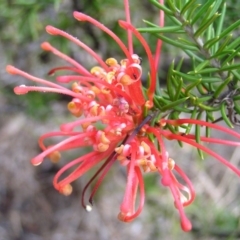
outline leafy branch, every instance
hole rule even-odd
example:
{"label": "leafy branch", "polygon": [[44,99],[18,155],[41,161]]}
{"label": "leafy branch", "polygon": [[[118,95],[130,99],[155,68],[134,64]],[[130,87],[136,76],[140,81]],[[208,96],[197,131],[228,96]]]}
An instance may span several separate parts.
{"label": "leafy branch", "polygon": [[[145,32],[150,33],[165,43],[183,51],[191,61],[191,70],[187,72],[182,71],[185,60],[184,58],[176,64],[173,61],[169,68],[168,72],[166,89],[161,96],[155,95],[155,104],[158,109],[169,112],[168,117],[176,119],[183,113],[190,114],[191,118],[198,119],[205,117],[205,120],[213,122],[224,120],[227,125],[232,128],[235,125],[240,125],[238,118],[240,111],[238,104],[240,97],[240,92],[238,84],[240,77],[239,69],[240,63],[238,60],[240,39],[234,36],[236,31],[240,25],[240,19],[228,26],[225,26],[225,19],[228,12],[226,1],[222,0],[216,0],[202,1],[201,5],[198,0],[187,0],[183,1],[173,0],[166,0],[164,6],[155,0],[150,0],[151,3],[160,10],[164,11],[166,18],[166,26],[161,28],[153,23],[148,21],[144,21],[148,27],[137,29],[141,32]],[[191,126],[187,126],[186,133],[190,131]],[[209,134],[207,128],[206,132]]]}

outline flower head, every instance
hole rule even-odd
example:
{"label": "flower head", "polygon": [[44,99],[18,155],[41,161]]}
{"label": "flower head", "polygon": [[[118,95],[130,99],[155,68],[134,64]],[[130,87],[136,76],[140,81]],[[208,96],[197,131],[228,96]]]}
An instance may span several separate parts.
{"label": "flower head", "polygon": [[[15,93],[20,95],[33,91],[63,93],[73,98],[68,105],[68,111],[78,119],[74,122],[62,124],[59,131],[47,133],[40,137],[39,142],[42,152],[31,160],[32,164],[36,166],[42,163],[47,156],[54,164],[61,159],[61,152],[75,148],[91,146],[93,151],[67,163],[55,176],[53,182],[55,188],[64,195],[69,195],[72,190],[71,183],[96,165],[102,162],[102,165],[86,186],[83,192],[82,205],[89,209],[85,204],[84,197],[86,189],[94,180],[98,178],[89,200],[90,204],[96,191],[112,164],[117,161],[126,167],[128,175],[126,191],[118,219],[125,221],[130,221],[140,214],[144,203],[144,186],[141,169],[145,171],[157,171],[156,158],[152,152],[153,145],[145,135],[144,128],[150,119],[149,117],[145,118],[146,112],[152,106],[156,77],[156,62],[147,43],[141,35],[131,24],[128,2],[125,0],[126,21],[119,21],[119,25],[128,33],[128,47],[109,29],[91,17],[75,11],[72,15],[79,21],[88,21],[112,37],[122,50],[125,56],[121,61],[111,57],[103,61],[99,55],[78,39],[63,31],[52,26],[47,26],[46,30],[49,34],[66,38],[86,50],[99,63],[89,70],[51,45],[47,42],[42,43],[41,48],[52,53],[68,62],[70,66],[54,68],[48,74],[53,74],[57,71],[68,70],[74,74],[55,77],[57,81],[63,84],[72,83],[71,90],[60,84],[53,83],[43,79],[35,77],[12,66],[7,66],[7,71],[11,74],[17,74],[44,86],[30,86],[20,85],[14,89]],[[141,59],[133,52],[132,39],[132,33],[136,36],[145,49],[150,63],[151,84],[145,98],[141,80],[142,74]],[[45,139],[60,136],[65,139],[52,146],[45,146]],[[135,204],[138,188],[140,192],[140,206],[135,211]],[[76,167],[67,177],[63,177],[63,173],[72,167]],[[159,55],[161,47],[158,47],[157,54]]]}
{"label": "flower head", "polygon": [[[69,70],[73,74],[56,77],[56,81],[62,83],[72,83],[71,90],[59,84],[35,77],[12,66],[7,66],[7,71],[11,74],[17,74],[44,86],[30,86],[20,85],[14,89],[16,94],[25,94],[31,91],[54,92],[65,94],[71,97],[68,107],[69,112],[78,119],[73,122],[62,124],[59,131],[47,133],[40,137],[39,145],[43,152],[31,160],[33,165],[39,165],[48,157],[54,164],[60,160],[62,152],[76,148],[91,147],[92,151],[71,161],[61,168],[54,178],[53,183],[55,188],[64,195],[69,195],[72,191],[71,183],[97,165],[103,163],[86,185],[82,194],[82,205],[89,211],[91,207],[85,204],[85,192],[89,185],[96,179],[96,182],[89,199],[90,204],[105,176],[113,164],[117,162],[126,168],[127,174],[127,182],[125,192],[118,217],[121,221],[130,222],[139,215],[143,209],[145,198],[143,173],[148,172],[160,173],[162,185],[169,188],[173,196],[175,204],[180,216],[182,229],[188,232],[191,228],[191,224],[184,212],[184,208],[193,202],[195,194],[192,184],[177,162],[173,160],[165,147],[164,139],[182,141],[211,155],[240,175],[239,170],[224,159],[197,141],[194,135],[178,132],[174,133],[166,129],[165,125],[178,126],[185,124],[201,125],[223,131],[239,139],[240,135],[222,127],[202,121],[189,119],[169,120],[161,117],[156,123],[154,119],[157,112],[154,107],[153,102],[156,84],[157,69],[162,42],[158,41],[155,57],[151,52],[150,48],[140,33],[131,25],[128,1],[125,0],[126,21],[119,21],[120,26],[128,33],[128,47],[110,30],[96,20],[82,13],[74,12],[73,16],[80,21],[88,21],[112,37],[122,50],[125,56],[119,62],[116,58],[111,57],[103,61],[99,55],[78,39],[52,26],[47,26],[46,30],[49,34],[66,38],[84,49],[97,60],[98,65],[88,70],[73,59],[67,56],[45,41],[41,46],[45,51],[49,51],[68,62],[70,66],[56,68],[50,71],[50,74],[63,70]],[[141,60],[138,55],[133,52],[132,39],[133,33],[144,48],[148,57],[150,72],[150,85],[144,96],[141,80],[142,74]],[[201,137],[202,142],[239,146],[239,142],[221,140],[213,138]],[[54,145],[48,146],[44,144],[45,139],[61,136],[65,139]],[[182,178],[184,184],[179,182],[174,173]],[[160,26],[163,26],[163,12],[160,16]],[[65,171],[75,168],[67,177]],[[139,192],[138,206],[136,206],[136,199]]]}

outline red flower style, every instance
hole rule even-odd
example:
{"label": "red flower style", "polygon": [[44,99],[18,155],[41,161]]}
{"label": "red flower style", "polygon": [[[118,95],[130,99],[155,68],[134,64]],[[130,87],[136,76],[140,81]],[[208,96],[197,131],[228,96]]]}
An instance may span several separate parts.
{"label": "red flower style", "polygon": [[[44,50],[49,51],[68,62],[71,66],[55,68],[50,73],[60,70],[71,70],[75,75],[57,76],[56,80],[61,83],[67,83],[74,81],[71,90],[60,85],[31,75],[12,66],[7,66],[7,71],[11,74],[20,75],[34,82],[42,84],[45,86],[19,86],[14,89],[16,94],[25,94],[30,91],[51,92],[61,93],[70,96],[72,100],[68,105],[69,111],[79,119],[70,123],[62,124],[59,131],[47,133],[40,137],[39,144],[43,152],[31,160],[33,165],[40,165],[47,156],[54,162],[58,162],[61,156],[61,152],[81,147],[92,147],[92,151],[71,161],[59,170],[53,181],[54,186],[61,194],[68,195],[72,192],[71,183],[95,166],[101,163],[103,164],[85,186],[82,195],[82,205],[88,210],[92,209],[90,205],[86,205],[84,201],[86,189],[95,179],[96,182],[89,199],[90,204],[105,175],[116,161],[127,168],[127,182],[125,192],[118,217],[122,221],[129,222],[138,216],[143,209],[145,197],[144,189],[143,172],[158,172],[161,176],[161,184],[169,188],[174,198],[175,206],[179,212],[182,229],[186,231],[191,230],[191,224],[184,212],[184,207],[192,203],[195,196],[195,192],[191,182],[175,161],[170,157],[165,147],[163,138],[170,140],[177,140],[186,143],[211,155],[239,175],[240,171],[226,160],[200,143],[196,142],[194,135],[181,133],[173,133],[165,128],[166,124],[174,126],[180,126],[184,124],[192,124],[204,126],[222,131],[240,139],[240,134],[226,128],[210,123],[198,120],[188,119],[170,120],[161,118],[155,126],[151,125],[154,112],[153,99],[156,86],[156,78],[161,46],[161,40],[157,44],[156,53],[154,57],[147,43],[138,31],[131,25],[128,1],[124,0],[127,21],[119,21],[120,26],[128,33],[128,47],[110,30],[94,19],[82,13],[74,12],[74,17],[80,21],[88,21],[111,36],[114,41],[119,45],[126,57],[119,62],[114,58],[109,58],[105,62],[91,49],[78,39],[61,30],[47,25],[46,30],[49,34],[62,36],[83,48],[98,61],[99,65],[94,67],[89,71],[77,62],[64,54],[46,42],[41,45]],[[141,74],[142,76],[141,59],[133,52],[132,39],[132,32],[144,47],[148,58],[150,69],[150,84],[145,97],[142,91]],[[205,137],[200,137],[201,141],[219,144],[236,146],[240,145],[239,141],[230,141]],[[43,143],[46,138],[63,136],[65,139],[54,145],[48,147]],[[185,185],[181,184],[174,175],[175,171],[183,179]],[[163,26],[163,12],[160,12],[160,26]],[[69,175],[65,177],[65,171],[75,167]],[[136,208],[136,199],[139,194],[139,204]],[[145,112],[150,112],[149,116]]]}

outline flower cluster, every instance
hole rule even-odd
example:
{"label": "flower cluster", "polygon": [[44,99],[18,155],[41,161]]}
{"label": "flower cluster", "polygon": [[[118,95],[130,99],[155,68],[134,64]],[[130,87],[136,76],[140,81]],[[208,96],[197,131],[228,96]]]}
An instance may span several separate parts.
{"label": "flower cluster", "polygon": [[[31,91],[50,92],[55,92],[68,95],[72,98],[68,105],[68,111],[78,119],[73,122],[62,124],[59,131],[47,133],[40,137],[39,142],[42,152],[31,160],[32,164],[36,166],[42,163],[47,156],[52,162],[58,162],[61,157],[61,152],[77,148],[91,147],[91,151],[71,161],[61,168],[54,178],[53,183],[55,188],[64,195],[69,195],[72,191],[71,183],[95,166],[102,163],[98,170],[85,186],[82,195],[82,204],[87,210],[91,209],[90,205],[86,205],[84,201],[85,191],[95,179],[96,181],[88,202],[92,203],[93,197],[111,166],[117,162],[126,167],[127,181],[125,192],[118,217],[122,221],[129,222],[138,216],[142,211],[145,199],[143,173],[148,172],[156,172],[160,174],[162,185],[168,187],[173,195],[175,206],[179,212],[182,229],[186,231],[191,230],[191,224],[184,212],[184,207],[192,203],[195,196],[195,192],[191,182],[179,166],[170,156],[164,145],[164,139],[182,141],[211,155],[231,169],[240,176],[240,171],[223,158],[195,140],[195,136],[181,132],[174,133],[166,129],[165,125],[180,126],[187,124],[192,124],[204,126],[226,132],[240,140],[240,134],[217,125],[199,120],[187,119],[172,120],[164,118],[153,121],[156,110],[153,101],[156,85],[157,69],[162,42],[158,41],[155,57],[152,53],[147,43],[141,35],[131,24],[128,2],[125,0],[126,14],[126,21],[119,21],[120,26],[128,33],[128,47],[109,29],[91,17],[79,12],[74,12],[74,17],[80,21],[88,21],[111,36],[126,56],[120,61],[112,57],[105,61],[84,43],[67,33],[52,26],[47,26],[46,30],[49,34],[61,36],[73,42],[84,49],[97,60],[98,64],[89,71],[73,59],[67,56],[46,42],[41,45],[45,51],[49,51],[68,62],[70,66],[56,68],[50,71],[50,75],[61,70],[70,70],[74,75],[56,76],[56,81],[64,84],[72,82],[71,90],[61,85],[39,78],[35,77],[12,66],[7,66],[8,73],[22,76],[36,83],[42,84],[44,86],[30,86],[20,85],[14,89],[16,94],[25,94]],[[142,73],[141,58],[133,52],[132,41],[132,33],[140,42],[147,53],[150,69],[150,86],[144,94],[141,81]],[[240,145],[239,141],[229,141],[205,137],[200,137],[200,141],[236,146]],[[55,145],[47,146],[43,143],[45,139],[59,136],[65,138]],[[161,11],[159,25],[163,27],[163,15]],[[174,173],[180,176],[185,184],[180,183]],[[66,176],[66,171],[75,168],[70,174]],[[136,201],[138,195],[139,201]]]}

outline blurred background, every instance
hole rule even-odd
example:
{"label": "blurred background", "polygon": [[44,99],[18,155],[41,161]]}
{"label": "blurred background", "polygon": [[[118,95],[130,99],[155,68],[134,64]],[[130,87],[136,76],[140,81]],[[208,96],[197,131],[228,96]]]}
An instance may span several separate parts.
{"label": "blurred background", "polygon": [[[47,74],[50,69],[65,64],[55,56],[41,50],[40,45],[43,41],[49,41],[56,47],[83,64],[86,68],[90,68],[96,64],[86,53],[71,43],[60,37],[49,36],[45,31],[45,25],[51,25],[60,28],[77,37],[87,44],[105,59],[109,57],[115,57],[121,60],[122,54],[115,42],[92,25],[76,21],[71,15],[74,10],[80,11],[93,16],[115,32],[121,39],[126,40],[126,35],[117,24],[117,20],[124,18],[123,4],[121,0],[45,0],[41,1],[33,0],[2,0],[0,4],[0,240],[106,240],[113,239],[117,240],[132,239],[144,240],[167,239],[202,239],[240,239],[240,209],[239,205],[240,189],[240,179],[215,160],[206,156],[205,160],[200,160],[197,151],[186,145],[181,149],[177,143],[171,142],[167,143],[171,157],[183,168],[195,186],[197,197],[193,205],[185,209],[193,224],[193,230],[189,233],[182,232],[177,212],[173,205],[172,198],[168,190],[161,186],[158,174],[145,174],[146,194],[146,202],[143,212],[137,219],[130,223],[123,223],[117,220],[117,216],[124,192],[126,181],[124,170],[120,165],[115,165],[108,175],[95,197],[95,202],[92,213],[88,213],[81,207],[80,200],[82,190],[92,173],[90,173],[75,182],[73,194],[68,197],[62,196],[53,188],[52,183],[53,176],[64,164],[64,160],[58,164],[54,165],[47,160],[40,167],[33,167],[29,160],[40,152],[37,141],[40,135],[53,130],[57,130],[60,124],[74,119],[68,112],[66,106],[70,100],[68,97],[54,94],[32,93],[21,96],[14,95],[13,90],[14,86],[22,84],[29,84],[27,80],[17,76],[11,76],[5,72],[5,65],[11,64],[38,77],[48,78]],[[144,26],[142,19],[146,19],[157,23],[158,11],[146,0],[139,1],[131,0],[132,19],[135,26]],[[180,50],[172,48],[164,44],[159,71],[160,78],[163,83],[168,67],[174,58],[178,59],[183,56]],[[215,146],[215,150],[234,164],[240,166],[240,149],[220,148]],[[231,14],[227,15],[226,24],[230,24],[238,19],[240,7],[238,1],[230,0],[228,4],[228,10]],[[146,55],[138,42],[134,40],[136,53],[143,58],[143,68],[147,69]],[[154,47],[155,38],[146,35],[149,45]],[[66,159],[72,159],[82,152],[69,153]],[[225,135],[215,135],[226,139]],[[237,126],[236,131],[240,130]]]}

